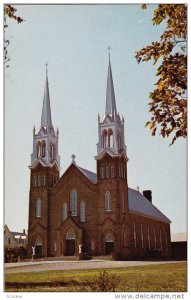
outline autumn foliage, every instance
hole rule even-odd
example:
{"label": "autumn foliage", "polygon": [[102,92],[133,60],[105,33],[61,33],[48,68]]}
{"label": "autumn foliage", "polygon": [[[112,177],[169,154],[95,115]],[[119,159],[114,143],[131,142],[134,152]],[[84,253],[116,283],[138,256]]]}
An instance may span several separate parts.
{"label": "autumn foliage", "polygon": [[[151,114],[151,120],[146,123],[146,126],[150,126],[151,134],[155,136],[157,128],[163,137],[167,137],[172,134],[171,146],[178,137],[187,137],[187,6],[184,4],[160,4],[154,11],[153,25],[158,25],[162,22],[166,21],[166,28],[160,38],[160,41],[152,42],[152,44],[137,51],[135,56],[138,63],[142,61],[147,61],[153,58],[154,64],[158,63],[159,64],[156,75],[158,78],[154,91],[150,93],[150,97],[149,105]],[[146,9],[146,5],[142,5],[142,9]]]}
{"label": "autumn foliage", "polygon": [[[24,21],[22,18],[16,15],[17,9],[16,10],[15,6],[9,4],[5,4],[4,7],[4,31],[5,33],[5,29],[8,27],[7,22],[7,18],[15,20],[18,24]],[[8,47],[10,43],[10,40],[4,37],[4,63],[6,68],[9,67],[8,63],[10,60],[10,58],[8,52]]]}

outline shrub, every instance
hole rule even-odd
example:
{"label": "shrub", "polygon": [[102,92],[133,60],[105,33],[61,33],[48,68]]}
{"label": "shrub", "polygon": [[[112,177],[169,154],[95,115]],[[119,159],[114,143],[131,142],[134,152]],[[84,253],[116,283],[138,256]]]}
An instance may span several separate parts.
{"label": "shrub", "polygon": [[19,258],[23,259],[21,258],[25,257],[26,253],[26,249],[22,246],[18,247],[19,246],[5,246],[4,255],[4,260],[6,263],[9,262],[16,262],[20,259]]}
{"label": "shrub", "polygon": [[106,271],[101,271],[97,277],[90,282],[91,281],[87,281],[87,282],[90,287],[92,291],[99,292],[115,292],[115,290],[120,281],[120,277],[114,274],[108,275],[110,274]]}

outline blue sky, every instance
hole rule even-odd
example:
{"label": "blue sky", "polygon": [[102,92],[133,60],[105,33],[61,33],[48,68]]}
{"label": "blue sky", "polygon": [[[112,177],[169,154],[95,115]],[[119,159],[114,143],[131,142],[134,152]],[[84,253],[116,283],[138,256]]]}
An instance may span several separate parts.
{"label": "blue sky", "polygon": [[147,10],[142,10],[138,4],[125,5],[23,5],[18,6],[18,15],[27,20],[18,26],[15,22],[10,21],[6,34],[11,40],[9,51],[11,57],[10,66],[5,73],[4,129],[5,133],[5,223],[14,231],[28,227],[28,201],[30,172],[28,168],[32,151],[32,134],[33,126],[39,129],[40,124],[45,78],[45,63],[48,62],[48,70],[53,126],[59,128],[59,153],[61,157],[61,175],[71,162],[71,155],[75,153],[77,164],[92,171],[96,171],[96,163],[94,159],[98,139],[97,132],[97,118],[98,112],[103,116],[105,107],[106,84],[108,60],[107,47],[111,45],[111,60],[115,92],[118,112],[125,117],[125,140],[129,159],[128,166],[128,183],[131,188],[140,187],[140,191],[151,188],[153,195],[153,203],[172,221],[171,228],[172,232],[186,232],[187,198],[186,173],[186,139],[179,139],[173,146],[169,147],[170,139],[164,139],[160,136],[152,137],[148,129],[144,127],[145,122],[149,120],[148,105],[148,95],[152,91],[157,80],[155,76],[157,66],[153,66],[152,62],[143,63],[138,65],[135,59],[135,52],[159,38],[165,26],[153,26],[151,21],[155,5],[149,5]]}

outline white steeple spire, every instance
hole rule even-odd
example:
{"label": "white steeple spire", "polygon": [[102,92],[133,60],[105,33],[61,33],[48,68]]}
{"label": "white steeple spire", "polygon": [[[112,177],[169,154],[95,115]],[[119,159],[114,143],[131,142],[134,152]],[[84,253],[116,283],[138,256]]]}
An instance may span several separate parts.
{"label": "white steeple spire", "polygon": [[[98,134],[97,153],[97,157],[99,157],[106,151],[113,156],[118,156],[125,152],[126,156],[126,148],[124,134],[124,118],[121,119],[119,113],[117,113],[115,97],[113,81],[112,74],[110,58],[110,53],[109,58],[108,73],[107,80],[106,99],[105,116],[102,118],[98,117]],[[107,49],[110,50],[110,48]]]}
{"label": "white steeple spire", "polygon": [[41,120],[41,127],[42,127],[48,130],[52,128],[51,112],[50,101],[49,91],[48,76],[48,71],[47,67],[48,65],[46,62],[46,73],[45,86],[44,93],[43,104]]}
{"label": "white steeple spire", "polygon": [[51,166],[55,164],[55,162],[59,168],[60,164],[60,157],[58,154],[58,141],[59,133],[57,128],[57,132],[56,133],[52,124],[51,113],[50,101],[48,81],[48,77],[47,62],[46,65],[46,74],[44,94],[42,112],[41,121],[41,125],[40,130],[39,130],[36,135],[35,130],[33,130],[33,152],[31,155],[31,167],[35,166],[35,165],[38,161],[44,166]]}
{"label": "white steeple spire", "polygon": [[[111,66],[110,57],[110,52],[109,55],[109,60],[108,71],[107,82],[106,99],[106,103],[105,112],[106,116],[107,114],[111,116],[116,116],[117,114],[116,103],[115,99],[115,95],[113,81]],[[108,50],[110,50],[110,47],[108,47]]]}

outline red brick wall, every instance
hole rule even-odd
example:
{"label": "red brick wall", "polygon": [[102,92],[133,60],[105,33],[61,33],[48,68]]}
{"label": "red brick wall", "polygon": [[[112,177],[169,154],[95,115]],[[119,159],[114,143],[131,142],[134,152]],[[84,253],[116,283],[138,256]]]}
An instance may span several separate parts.
{"label": "red brick wall", "polygon": [[[127,179],[118,177],[118,167],[120,163],[126,170],[126,160],[117,158],[113,159],[107,155],[99,162],[97,167],[99,174],[100,167],[113,164],[116,165],[115,178],[98,178],[97,184],[93,184],[83,175],[75,165],[71,165],[52,189],[47,186],[35,187],[31,187],[30,191],[29,210],[29,253],[31,253],[31,247],[39,235],[43,241],[43,254],[46,256],[61,256],[66,254],[66,233],[71,227],[76,235],[75,252],[78,254],[79,244],[83,243],[83,251],[89,254],[100,255],[105,254],[105,239],[108,232],[111,232],[114,238],[114,251],[120,253],[122,259],[127,259],[141,257],[146,257],[152,254],[155,249],[154,226],[156,231],[156,247],[162,256],[169,256],[171,252],[170,239],[170,226],[168,224],[139,215],[128,212],[128,192]],[[45,173],[48,179],[48,184],[51,185],[51,176],[59,176],[57,168],[45,168],[38,166],[33,170],[31,170],[31,178],[36,175]],[[70,217],[70,193],[74,188],[77,193],[77,209],[78,213],[76,217]],[[39,196],[42,201],[42,218],[35,218],[35,202]],[[111,212],[105,211],[105,192],[110,191],[111,207]],[[85,214],[86,218],[85,222],[80,222],[80,202],[85,200]],[[64,222],[62,219],[62,209],[65,201],[68,208],[68,217]],[[125,211],[122,211],[122,192],[125,196]],[[142,248],[141,231],[141,223],[143,227],[144,242]],[[136,246],[134,236],[134,221],[136,225]],[[148,225],[150,229],[150,250],[148,240]],[[94,249],[92,249],[92,240],[94,240]],[[56,240],[56,249],[53,245]],[[161,247],[161,240],[162,238],[162,250]],[[161,238],[160,237],[160,228],[161,230]]]}

